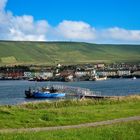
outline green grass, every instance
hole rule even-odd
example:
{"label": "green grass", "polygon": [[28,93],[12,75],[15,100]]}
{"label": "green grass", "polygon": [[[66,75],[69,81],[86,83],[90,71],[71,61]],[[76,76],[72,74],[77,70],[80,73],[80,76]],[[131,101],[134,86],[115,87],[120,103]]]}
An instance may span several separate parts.
{"label": "green grass", "polygon": [[131,116],[140,115],[140,100],[138,95],[138,98],[130,98],[130,97],[123,99],[110,99],[97,101],[93,100],[89,100],[77,101],[78,100],[70,101],[64,101],[49,103],[46,102],[42,103],[34,103],[26,104],[15,106],[0,106],[0,128],[14,128],[41,127],[52,126],[67,125],[78,124],[82,123],[93,122],[111,119]]}
{"label": "green grass", "polygon": [[10,57],[2,57],[1,59],[2,63],[10,63],[8,64],[12,63],[16,63],[17,62],[15,57],[11,56],[12,57],[8,56]]}
{"label": "green grass", "polygon": [[[86,43],[66,42],[24,42],[4,41],[0,41],[0,65],[8,64],[46,64],[50,65],[58,63],[70,64],[75,63],[84,63],[91,62],[89,63],[96,62],[107,62],[105,63],[114,62],[140,62],[140,45],[103,45]],[[9,61],[9,58],[8,60],[6,59],[11,57],[14,58],[14,61]]]}
{"label": "green grass", "polygon": [[53,131],[43,131],[39,132],[19,133],[1,134],[0,135],[0,139],[3,140],[33,140],[31,139],[38,140],[139,140],[140,138],[140,121],[133,121],[135,122],[131,122],[116,124],[114,125],[102,126],[94,128],[93,127],[76,129],[61,130]]}

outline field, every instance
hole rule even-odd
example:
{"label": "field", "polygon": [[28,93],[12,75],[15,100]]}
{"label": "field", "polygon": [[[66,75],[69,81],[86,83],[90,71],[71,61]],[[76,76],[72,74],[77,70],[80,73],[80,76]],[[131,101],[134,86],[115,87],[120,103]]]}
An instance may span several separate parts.
{"label": "field", "polygon": [[[132,116],[136,116],[140,115],[140,96],[139,95],[135,96],[132,96],[115,98],[102,100],[71,100],[48,103],[46,102],[31,103],[14,106],[0,106],[0,129],[7,128],[20,128],[37,127],[56,126],[69,125],[85,123],[90,122],[95,122],[99,121]],[[128,122],[124,122],[105,126],[91,127],[85,127],[78,129],[54,130],[48,131],[30,132],[26,132],[0,133],[0,140],[28,140],[32,139],[36,140],[40,139],[41,140],[72,140],[70,139],[77,140],[87,140],[91,139],[98,140],[129,140],[140,140],[140,121],[132,121]]]}
{"label": "field", "polygon": [[38,140],[139,140],[140,138],[140,121],[135,121],[133,122],[123,123],[112,125],[106,126],[102,126],[95,128],[90,127],[88,128],[72,129],[66,130],[48,131],[49,132],[44,131],[38,132],[20,133],[14,133],[4,134],[0,134],[0,139],[3,140],[33,140],[31,139]]}
{"label": "field", "polygon": [[113,62],[140,62],[140,45],[106,45],[85,43],[67,42],[28,42],[0,41],[0,65],[11,64],[40,64],[53,65],[59,63],[69,64],[86,63],[104,62],[108,63]]}
{"label": "field", "polygon": [[140,115],[140,100],[139,96],[135,96],[137,97],[128,97],[121,99],[117,98],[117,99],[95,100],[81,100],[83,101],[75,100],[69,100],[50,103],[44,102],[43,104],[42,102],[38,103],[30,103],[21,105],[13,106],[0,106],[0,129],[5,128],[15,128],[42,127],[53,126],[70,125],[79,124],[83,123],[94,122],[112,119],[132,116],[136,116]]}
{"label": "field", "polygon": [[[69,100],[53,102],[52,103],[44,102],[30,103],[13,106],[8,105],[6,106],[0,106],[0,129],[11,128],[25,128],[44,127],[55,126],[72,125],[84,123],[95,122],[106,120],[110,120],[118,118],[123,118],[131,116],[140,116],[140,95],[130,96],[113,98],[109,99],[99,100]],[[41,140],[87,140],[91,139],[98,140],[140,140],[140,121],[132,121],[132,120],[128,122],[122,122],[114,124],[98,126],[94,127],[84,127],[77,129],[73,128],[60,130],[40,131],[34,132],[36,131],[28,132],[29,131],[23,132],[8,132],[8,130],[4,133],[0,133],[0,140],[28,140],[32,139],[36,140],[40,139]]]}

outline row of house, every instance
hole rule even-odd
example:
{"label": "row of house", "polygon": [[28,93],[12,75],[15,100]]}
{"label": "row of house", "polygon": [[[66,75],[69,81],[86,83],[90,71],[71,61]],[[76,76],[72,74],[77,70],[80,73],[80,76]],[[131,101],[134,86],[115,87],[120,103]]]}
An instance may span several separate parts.
{"label": "row of house", "polygon": [[94,70],[80,70],[76,71],[70,70],[66,70],[56,73],[55,71],[41,72],[29,72],[31,71],[23,72],[10,72],[0,73],[0,78],[13,79],[30,79],[35,78],[47,80],[54,79],[56,78],[58,80],[63,78],[68,80],[72,80],[74,78],[78,78],[87,77],[89,78],[95,76],[100,76],[113,77],[111,78],[115,77],[136,76],[140,77],[140,71],[135,71],[133,72],[129,70],[96,70],[92,69]]}
{"label": "row of house", "polygon": [[[75,78],[80,79],[80,78],[84,80],[85,79],[90,79],[91,77],[98,76],[115,77],[122,77],[136,76],[140,77],[140,65],[131,65],[133,66],[126,64],[114,64],[110,65],[100,64],[90,65],[92,64],[71,65],[67,66],[58,64],[56,67],[43,67],[35,66],[29,67],[17,66],[13,68],[11,67],[1,67],[0,70],[0,79],[34,79],[54,80],[58,80],[63,79],[70,80]],[[130,68],[133,67],[133,69]],[[131,67],[128,67],[129,66]],[[134,69],[135,68],[137,69]]]}
{"label": "row of house", "polygon": [[110,77],[111,76],[127,76],[132,75],[131,71],[129,70],[104,70],[100,71],[97,71],[96,73],[97,75]]}

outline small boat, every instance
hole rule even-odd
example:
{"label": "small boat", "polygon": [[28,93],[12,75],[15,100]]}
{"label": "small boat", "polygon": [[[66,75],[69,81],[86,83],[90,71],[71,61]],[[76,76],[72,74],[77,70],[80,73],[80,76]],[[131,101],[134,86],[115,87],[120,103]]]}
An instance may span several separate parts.
{"label": "small boat", "polygon": [[96,76],[91,80],[96,81],[107,80],[107,77],[106,76],[98,77],[100,76]]}
{"label": "small boat", "polygon": [[61,98],[65,97],[65,93],[61,92],[59,92],[56,88],[55,90],[52,86],[51,88],[43,88],[40,90],[32,91],[29,87],[29,90],[25,90],[25,94],[27,98]]}
{"label": "small boat", "polygon": [[132,79],[132,80],[136,80],[136,79],[135,75]]}

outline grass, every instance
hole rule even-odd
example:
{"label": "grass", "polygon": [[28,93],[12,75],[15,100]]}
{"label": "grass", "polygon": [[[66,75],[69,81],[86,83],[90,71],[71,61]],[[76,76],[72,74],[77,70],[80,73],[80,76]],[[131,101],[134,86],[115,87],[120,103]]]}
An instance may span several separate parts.
{"label": "grass", "polygon": [[[0,41],[0,65],[8,64],[45,64],[50,65],[58,63],[70,64],[75,63],[82,63],[107,62],[105,63],[114,62],[139,62],[140,60],[140,45],[107,45],[85,43],[69,42],[27,42],[21,41],[23,42],[9,41]],[[12,62],[11,59],[8,58],[12,58]]]}
{"label": "grass", "polygon": [[3,140],[32,140],[30,139],[39,140],[139,140],[140,138],[140,121],[133,121],[135,122],[131,122],[116,124],[114,125],[102,126],[94,128],[93,127],[76,129],[61,130],[53,131],[49,131],[47,132],[43,131],[39,132],[19,133],[1,134],[0,135],[0,139]]}
{"label": "grass", "polygon": [[84,100],[80,101],[76,100],[71,101],[73,100],[62,101],[50,103],[44,102],[43,104],[42,102],[38,103],[31,103],[14,106],[0,106],[0,128],[18,128],[39,127],[53,126],[66,125],[78,124],[82,123],[93,122],[112,119],[118,118],[125,117],[140,115],[140,96],[136,96],[136,97],[132,96],[134,97],[117,98],[113,99],[99,100]]}
{"label": "grass", "polygon": [[15,57],[11,56],[12,57],[8,56],[10,57],[2,57],[1,59],[2,63],[10,63],[8,64],[12,63],[16,63],[17,62]]}

